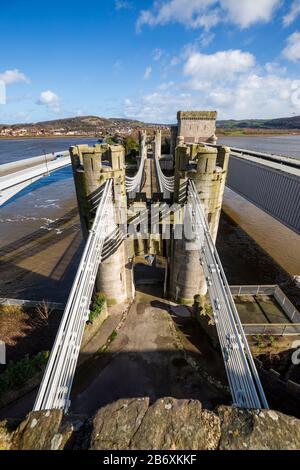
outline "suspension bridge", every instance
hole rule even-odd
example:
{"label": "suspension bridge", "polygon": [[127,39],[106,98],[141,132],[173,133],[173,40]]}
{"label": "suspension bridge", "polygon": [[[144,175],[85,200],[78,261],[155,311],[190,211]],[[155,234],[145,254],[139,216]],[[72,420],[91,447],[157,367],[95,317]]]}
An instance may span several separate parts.
{"label": "suspension bridge", "polygon": [[[135,175],[127,175],[123,147],[103,145],[73,147],[68,151],[36,157],[0,166],[0,206],[27,186],[61,168],[72,165],[82,225],[87,230],[86,243],[34,406],[34,410],[61,409],[67,412],[70,407],[70,397],[85,326],[88,319],[95,286],[109,297],[120,295],[112,300],[117,303],[128,298],[128,285],[133,284],[132,273],[128,272],[128,260],[135,256],[136,244],[139,252],[165,252],[169,267],[166,289],[170,297],[178,303],[191,304],[195,294],[209,295],[213,322],[216,328],[225,369],[234,406],[249,409],[268,409],[268,404],[215,244],[227,174],[227,185],[246,197],[294,230],[299,231],[299,163],[293,159],[235,148],[231,149],[213,144],[198,137],[200,144],[188,143],[180,135],[175,148],[168,175],[161,169],[161,132],[157,131],[153,142],[149,143],[145,132],[141,133],[138,166]],[[139,237],[142,226],[147,227],[151,226],[148,207],[156,190],[163,208],[155,220],[156,229],[170,213],[165,201],[177,203],[188,216],[192,229],[192,239],[176,239],[177,228],[174,217],[170,223],[172,227],[171,240],[164,241],[159,231],[149,235],[150,242]],[[198,121],[194,113],[181,113],[181,123],[180,132],[198,133],[207,128],[206,140],[211,130],[212,114],[200,112]],[[127,212],[132,215],[137,204],[139,214],[130,217],[131,230],[126,230],[118,220],[117,213],[124,202]],[[273,197],[267,194],[274,181],[292,197]],[[138,239],[131,242],[130,257],[124,242],[131,239],[133,233]]]}
{"label": "suspension bridge", "polygon": [[[94,195],[90,202],[95,213],[93,222],[66,307],[36,400],[33,410],[59,409],[68,410],[70,405],[70,395],[84,329],[88,316],[98,269],[102,262],[105,247],[116,234],[116,225],[112,223],[114,210],[113,203],[114,194],[113,179],[109,178]],[[230,291],[219,257],[212,239],[202,204],[193,181],[187,178],[186,185],[187,206],[192,218],[195,236],[198,244],[198,262],[203,268],[213,311],[213,318],[217,330],[234,407],[257,409],[268,408],[268,404]],[[146,157],[146,153],[141,154],[139,169],[134,177],[126,177],[125,181],[127,194],[132,195],[141,192]],[[166,177],[160,167],[158,155],[154,155],[156,175],[160,192],[165,195],[174,192],[174,177]]]}

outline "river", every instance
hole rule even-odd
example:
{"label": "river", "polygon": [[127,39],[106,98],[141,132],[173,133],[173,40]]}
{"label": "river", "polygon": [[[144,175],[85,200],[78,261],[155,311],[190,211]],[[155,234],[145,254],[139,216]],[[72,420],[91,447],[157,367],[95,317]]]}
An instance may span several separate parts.
{"label": "river", "polygon": [[[244,198],[227,188],[226,189],[223,204],[223,210],[228,215],[270,255],[286,272],[292,276],[300,275],[300,236],[252,204]],[[228,146],[292,157],[300,160],[300,135],[285,135],[281,136],[243,137],[220,137],[219,142]]]}
{"label": "river", "polygon": [[293,157],[300,160],[300,135],[283,135],[277,136],[264,136],[256,137],[258,136],[230,137],[225,137],[223,136],[219,138],[218,143],[224,144],[229,146],[262,152],[271,153],[284,156],[288,156]]}
{"label": "river", "polygon": [[[66,167],[31,185],[9,201],[0,208],[0,297],[10,297],[34,300],[47,299],[58,302],[64,302],[68,295],[77,267],[82,247],[82,243],[75,191],[71,167]],[[72,145],[84,143],[94,144],[96,139],[84,139],[65,138],[61,139],[42,139],[0,140],[0,164],[67,149]]]}

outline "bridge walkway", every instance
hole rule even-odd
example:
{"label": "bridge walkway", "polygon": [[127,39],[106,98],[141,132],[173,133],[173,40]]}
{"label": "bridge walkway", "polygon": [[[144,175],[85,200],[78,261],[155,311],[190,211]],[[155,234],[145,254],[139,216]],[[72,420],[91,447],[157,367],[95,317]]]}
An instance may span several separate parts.
{"label": "bridge walkway", "polygon": [[148,154],[148,157],[145,162],[145,183],[142,192],[146,193],[146,196],[148,200],[152,199],[152,197],[153,193],[158,192],[157,176],[156,175],[155,163],[152,154]]}
{"label": "bridge walkway", "polygon": [[[201,344],[199,349],[188,340],[175,328],[175,323],[170,312],[170,304],[162,296],[159,288],[151,287],[151,293],[146,293],[150,286],[140,286],[135,299],[121,328],[105,353],[97,356],[89,364],[85,363],[83,368],[78,367],[71,399],[71,411],[91,415],[100,407],[121,398],[150,397],[151,402],[161,397],[172,396],[176,398],[199,399],[205,408],[212,409],[219,404],[226,402],[227,396],[207,381],[195,365],[191,365],[193,361],[198,363],[204,362],[207,352],[201,352]],[[214,370],[225,384],[227,383],[224,366],[221,359],[213,349],[208,352],[216,358]]]}

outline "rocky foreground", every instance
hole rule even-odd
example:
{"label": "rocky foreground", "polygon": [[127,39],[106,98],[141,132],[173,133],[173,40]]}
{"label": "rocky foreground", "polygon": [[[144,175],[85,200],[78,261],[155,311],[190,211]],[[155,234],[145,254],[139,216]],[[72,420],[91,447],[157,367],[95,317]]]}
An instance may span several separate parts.
{"label": "rocky foreground", "polygon": [[160,399],[150,406],[148,398],[133,398],[116,401],[100,409],[91,421],[83,416],[65,416],[59,410],[30,413],[24,421],[19,424],[8,420],[0,422],[0,450],[61,450],[65,449],[84,450],[213,450],[300,450],[300,420],[272,411],[246,411],[223,406],[217,408],[214,412],[203,409],[201,403],[195,400],[178,400],[171,398]]}

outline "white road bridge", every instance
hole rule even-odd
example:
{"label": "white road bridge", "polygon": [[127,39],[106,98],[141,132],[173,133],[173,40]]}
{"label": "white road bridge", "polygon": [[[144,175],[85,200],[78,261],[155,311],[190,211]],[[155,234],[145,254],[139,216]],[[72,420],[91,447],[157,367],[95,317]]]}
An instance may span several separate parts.
{"label": "white road bridge", "polygon": [[56,171],[71,164],[69,150],[52,154],[30,158],[6,164],[0,165],[0,206],[2,205],[18,193],[33,183],[46,176],[47,176]]}
{"label": "white road bridge", "polygon": [[[88,317],[97,271],[103,255],[105,240],[110,238],[116,231],[111,228],[112,210],[112,180],[108,180],[99,192],[98,205],[93,225],[89,235],[57,335],[35,403],[34,410],[61,409],[67,411],[70,405],[70,394],[84,329]],[[199,243],[199,261],[202,265],[205,273],[210,297],[213,308],[213,313],[234,405],[242,408],[257,409],[268,408],[268,404],[235,306],[218,254],[211,238],[203,208],[193,182],[188,181],[188,202],[195,228],[195,233]],[[132,192],[138,192],[141,188],[142,170],[138,170],[138,176],[132,179],[127,179],[127,191]],[[164,192],[172,192],[172,180],[165,177],[157,166],[160,190]],[[142,156],[140,168],[144,168],[144,160]]]}

